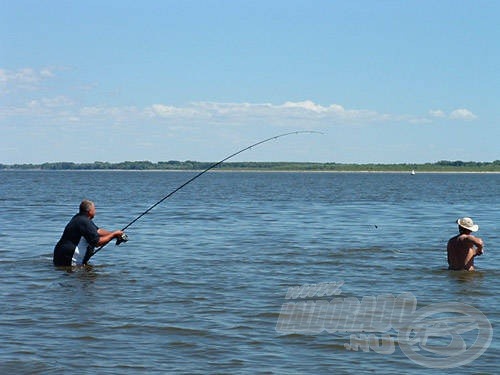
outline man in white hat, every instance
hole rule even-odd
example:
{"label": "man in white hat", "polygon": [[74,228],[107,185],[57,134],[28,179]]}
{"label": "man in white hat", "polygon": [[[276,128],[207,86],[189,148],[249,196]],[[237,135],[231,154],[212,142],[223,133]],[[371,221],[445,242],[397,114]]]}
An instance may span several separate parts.
{"label": "man in white hat", "polygon": [[449,268],[451,270],[461,270],[474,271],[474,257],[483,254],[483,240],[470,234],[479,230],[479,226],[475,224],[471,218],[465,217],[457,220],[456,223],[458,224],[459,234],[453,237],[448,241],[447,248],[447,253]]}

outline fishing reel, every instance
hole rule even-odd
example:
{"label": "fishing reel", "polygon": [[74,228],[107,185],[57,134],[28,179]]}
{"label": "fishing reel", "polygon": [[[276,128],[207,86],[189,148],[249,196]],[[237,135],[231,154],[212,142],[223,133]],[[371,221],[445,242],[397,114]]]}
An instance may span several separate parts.
{"label": "fishing reel", "polygon": [[119,237],[117,238],[116,242],[116,246],[120,245],[120,244],[128,241],[128,237],[126,233],[124,233]]}

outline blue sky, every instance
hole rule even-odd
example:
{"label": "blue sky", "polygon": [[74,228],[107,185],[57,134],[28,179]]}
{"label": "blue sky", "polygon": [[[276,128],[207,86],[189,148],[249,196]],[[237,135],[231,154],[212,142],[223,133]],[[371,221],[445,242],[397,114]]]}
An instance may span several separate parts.
{"label": "blue sky", "polygon": [[293,135],[251,150],[233,159],[253,161],[305,161],[359,163],[418,163],[442,160],[489,161],[500,159],[499,132],[500,1],[320,1],[235,1],[148,1],[111,0],[61,1],[0,0],[0,163],[38,163],[56,161],[81,162],[139,160],[161,161],[172,160],[216,161],[261,139],[296,130],[315,130],[325,133]]}

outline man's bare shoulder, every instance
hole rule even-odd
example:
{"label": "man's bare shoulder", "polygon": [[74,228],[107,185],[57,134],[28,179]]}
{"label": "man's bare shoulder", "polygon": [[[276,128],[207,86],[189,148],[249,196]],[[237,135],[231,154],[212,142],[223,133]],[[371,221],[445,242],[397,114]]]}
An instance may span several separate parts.
{"label": "man's bare shoulder", "polygon": [[461,242],[470,241],[470,240],[475,237],[469,234],[460,234],[455,237],[456,239],[456,241]]}
{"label": "man's bare shoulder", "polygon": [[449,245],[464,246],[483,246],[483,242],[481,238],[475,236],[470,234],[460,234],[450,239],[448,243]]}
{"label": "man's bare shoulder", "polygon": [[455,244],[463,241],[463,234],[459,234],[449,239],[448,244]]}
{"label": "man's bare shoulder", "polygon": [[463,234],[458,237],[458,239],[461,241],[465,241],[476,242],[481,241],[481,239],[471,234]]}

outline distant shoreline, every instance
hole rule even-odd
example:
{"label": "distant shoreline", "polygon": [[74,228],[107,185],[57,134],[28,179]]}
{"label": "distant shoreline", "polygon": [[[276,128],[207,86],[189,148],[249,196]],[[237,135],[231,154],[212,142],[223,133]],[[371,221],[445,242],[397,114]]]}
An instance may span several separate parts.
{"label": "distant shoreline", "polygon": [[55,162],[39,164],[0,164],[0,171],[26,170],[33,171],[168,171],[172,172],[177,171],[202,171],[209,168],[213,171],[242,172],[296,172],[361,173],[406,173],[410,174],[431,173],[500,173],[500,159],[493,162],[442,161],[434,163],[417,164],[411,163],[389,164],[377,164],[373,163],[359,164],[302,162],[225,162],[212,169],[214,162],[181,161],[155,162],[145,161],[128,161],[116,163],[103,162],[85,163],[63,162]]}
{"label": "distant shoreline", "polygon": [[[408,175],[411,179],[412,175],[408,172],[398,171],[324,171],[300,170],[230,170],[232,169],[216,170],[212,169],[205,173],[254,173],[279,174],[283,173],[298,174],[303,174],[307,173],[314,174],[391,174]],[[18,173],[31,172],[54,173],[56,172],[71,173],[84,173],[88,172],[103,173],[114,173],[118,172],[131,173],[198,173],[203,171],[201,170],[139,170],[111,169],[105,170],[101,169],[91,170],[93,169],[79,170],[74,169],[58,170],[26,169],[0,169],[0,173],[14,172]],[[451,174],[489,175],[500,174],[500,171],[422,171],[412,176],[435,174],[433,175],[444,174],[453,175]]]}

